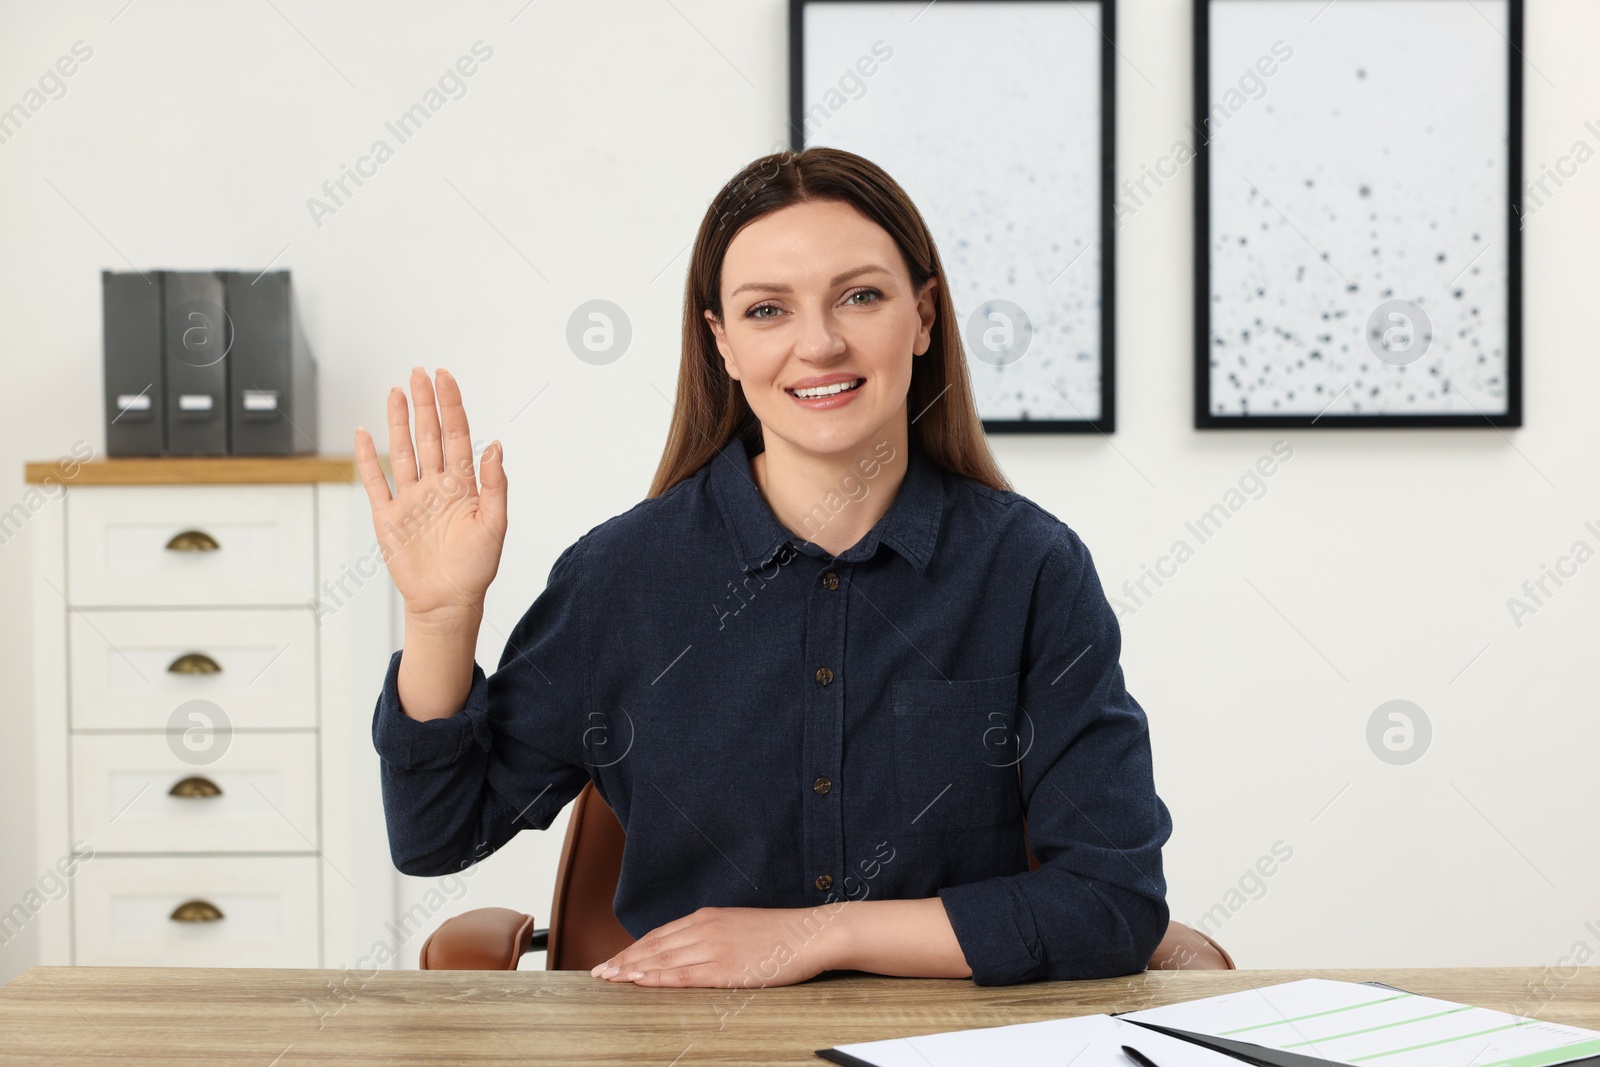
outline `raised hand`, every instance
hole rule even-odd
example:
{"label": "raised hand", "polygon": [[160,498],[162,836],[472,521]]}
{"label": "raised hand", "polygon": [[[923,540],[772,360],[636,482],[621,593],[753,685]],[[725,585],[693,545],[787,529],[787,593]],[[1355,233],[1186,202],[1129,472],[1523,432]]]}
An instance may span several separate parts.
{"label": "raised hand", "polygon": [[414,447],[404,390],[391,388],[387,403],[390,460],[395,482],[393,495],[378,461],[372,436],[362,427],[355,431],[355,455],[372,511],[374,530],[391,577],[404,600],[408,628],[417,623],[436,633],[455,630],[476,635],[486,592],[496,574],[507,528],[507,484],[500,441],[494,440],[482,454],[479,477],[475,478],[468,420],[456,380],[442,367],[437,373],[437,391],[420,365],[411,371],[410,384],[415,410],[415,443]]}

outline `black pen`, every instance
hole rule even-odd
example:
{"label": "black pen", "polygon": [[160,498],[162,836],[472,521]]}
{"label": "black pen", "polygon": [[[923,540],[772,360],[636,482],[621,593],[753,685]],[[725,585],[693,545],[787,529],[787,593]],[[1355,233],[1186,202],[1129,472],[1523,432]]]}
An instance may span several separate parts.
{"label": "black pen", "polygon": [[1158,1065],[1146,1055],[1133,1047],[1123,1045],[1120,1049],[1139,1067],[1158,1067]]}

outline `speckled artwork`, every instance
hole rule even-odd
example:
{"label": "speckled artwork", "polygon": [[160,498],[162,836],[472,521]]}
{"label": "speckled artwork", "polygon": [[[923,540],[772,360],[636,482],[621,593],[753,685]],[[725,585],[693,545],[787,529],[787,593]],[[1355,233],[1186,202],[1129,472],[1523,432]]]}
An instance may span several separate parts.
{"label": "speckled artwork", "polygon": [[1325,428],[1353,416],[1498,416],[1507,414],[1513,373],[1509,266],[1516,251],[1508,241],[1511,133],[1506,0],[1213,0],[1208,9],[1208,176],[1209,322],[1202,321],[1204,412],[1214,417],[1308,416]]}
{"label": "speckled artwork", "polygon": [[834,145],[878,162],[906,189],[932,230],[945,267],[980,414],[986,422],[1058,422],[1060,430],[1110,424],[1102,390],[1101,119],[1101,5],[1097,2],[809,2],[804,9],[803,104],[805,145]]}

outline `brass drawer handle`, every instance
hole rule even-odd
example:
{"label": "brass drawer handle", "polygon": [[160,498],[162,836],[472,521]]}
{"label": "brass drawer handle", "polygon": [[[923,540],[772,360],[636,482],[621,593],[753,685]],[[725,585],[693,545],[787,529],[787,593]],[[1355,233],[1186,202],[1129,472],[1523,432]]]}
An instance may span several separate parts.
{"label": "brass drawer handle", "polygon": [[169,916],[169,920],[186,923],[206,923],[220,921],[225,917],[219,908],[205,900],[193,899],[180,904]]}
{"label": "brass drawer handle", "polygon": [[169,791],[169,796],[185,798],[210,798],[222,795],[223,791],[216,783],[209,779],[201,776],[192,776],[183,779],[174,784]]}
{"label": "brass drawer handle", "polygon": [[202,531],[192,529],[182,531],[173,536],[164,546],[168,550],[184,552],[211,551],[219,550],[220,546],[214,537]]}
{"label": "brass drawer handle", "polygon": [[201,675],[221,673],[222,669],[219,663],[204,653],[192,652],[177,657],[167,668],[168,672],[178,674]]}

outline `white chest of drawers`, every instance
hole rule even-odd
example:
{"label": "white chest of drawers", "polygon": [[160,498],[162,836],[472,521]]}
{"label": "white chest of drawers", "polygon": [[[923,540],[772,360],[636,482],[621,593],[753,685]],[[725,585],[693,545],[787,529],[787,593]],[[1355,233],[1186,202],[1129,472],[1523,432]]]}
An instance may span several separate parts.
{"label": "white chest of drawers", "polygon": [[[42,882],[67,886],[58,899],[48,893],[36,911],[41,964],[336,967],[351,965],[374,930],[394,915],[394,875],[388,859],[369,718],[393,644],[392,588],[373,543],[365,496],[348,457],[115,459],[79,465],[70,479],[54,470],[56,499],[33,516],[39,868]],[[34,463],[28,478],[37,485],[53,468]]]}

